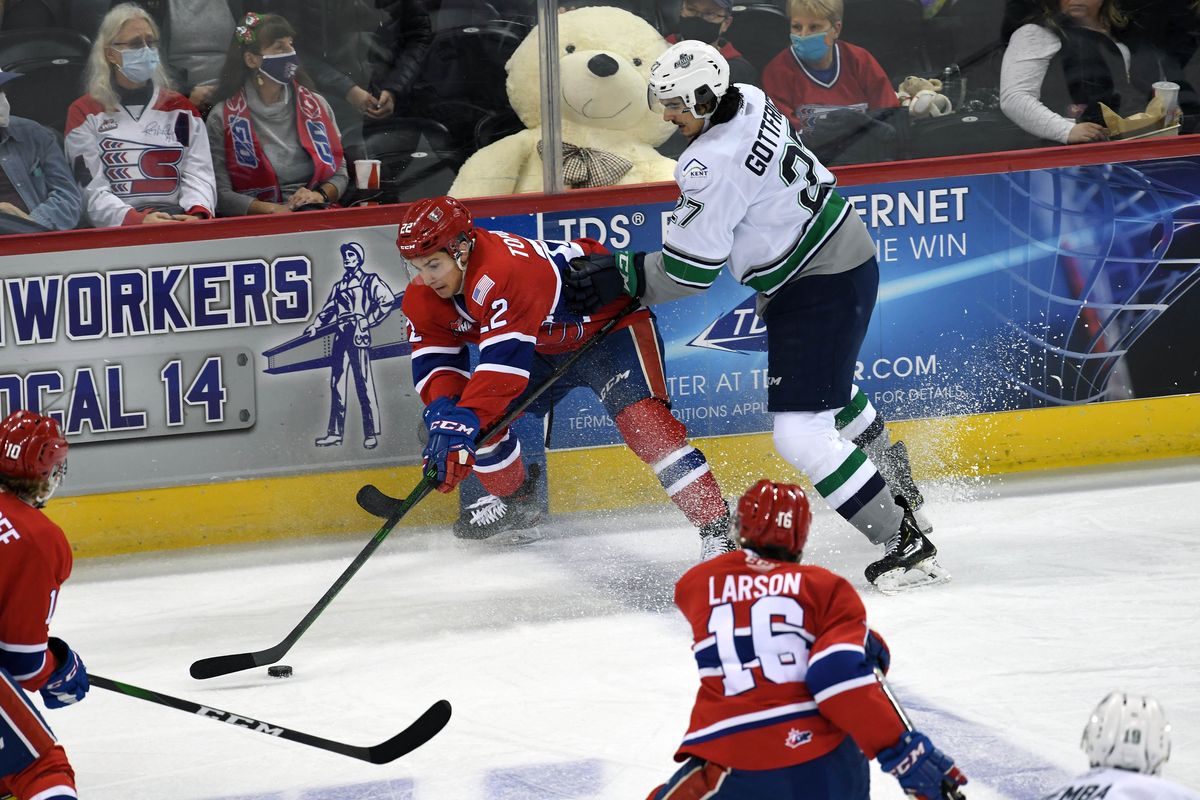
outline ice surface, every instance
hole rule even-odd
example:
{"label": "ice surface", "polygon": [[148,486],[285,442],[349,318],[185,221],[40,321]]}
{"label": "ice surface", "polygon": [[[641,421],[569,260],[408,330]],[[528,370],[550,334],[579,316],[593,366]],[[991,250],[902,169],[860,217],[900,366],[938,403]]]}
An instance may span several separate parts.
{"label": "ice surface", "polygon": [[[71,755],[84,800],[204,799],[407,800],[545,800],[565,798],[641,799],[675,769],[670,757],[685,726],[697,680],[686,625],[670,603],[673,581],[699,554],[699,539],[673,509],[555,520],[544,540],[521,547],[455,541],[447,530],[396,531],[286,657],[295,677],[275,680],[263,668],[207,681],[191,680],[187,668],[196,658],[269,647],[289,632],[359,551],[374,528],[366,516],[361,537],[78,562],[52,626],[98,674],[325,737],[362,745],[380,742],[402,729],[439,697],[451,700],[455,714],[446,730],[424,747],[388,766],[375,766],[97,689],[80,705],[45,715]],[[818,510],[807,556],[849,577],[864,593],[872,623],[888,640],[894,655],[890,681],[914,718],[968,772],[971,799],[1034,798],[1086,764],[1077,744],[1088,712],[1114,688],[1155,694],[1174,723],[1174,748],[1164,776],[1200,787],[1200,535],[1196,530],[1200,461],[1030,476],[971,487],[933,486],[928,507],[950,584],[890,598],[870,592],[861,574],[876,550],[830,512]],[[875,772],[872,798],[902,798],[892,778]]]}

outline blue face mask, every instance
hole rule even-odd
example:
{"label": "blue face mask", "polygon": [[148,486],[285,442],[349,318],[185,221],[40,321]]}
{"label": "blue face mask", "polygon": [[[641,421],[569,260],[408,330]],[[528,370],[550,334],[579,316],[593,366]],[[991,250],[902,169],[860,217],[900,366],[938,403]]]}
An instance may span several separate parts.
{"label": "blue face mask", "polygon": [[791,50],[797,59],[807,62],[817,62],[826,56],[830,49],[825,40],[827,31],[804,36],[790,34]]}
{"label": "blue face mask", "polygon": [[264,56],[260,71],[272,80],[280,84],[291,84],[299,67],[298,54],[294,51],[290,53]]}
{"label": "blue face mask", "polygon": [[153,76],[160,62],[157,48],[148,46],[140,48],[121,51],[122,63],[119,69],[131,82],[140,84],[150,80]]}

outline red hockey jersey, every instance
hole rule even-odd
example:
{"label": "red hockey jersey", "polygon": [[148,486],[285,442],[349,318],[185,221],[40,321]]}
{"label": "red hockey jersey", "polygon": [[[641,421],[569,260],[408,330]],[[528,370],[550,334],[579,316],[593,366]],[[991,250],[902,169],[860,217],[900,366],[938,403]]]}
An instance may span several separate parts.
{"label": "red hockey jersey", "polygon": [[38,690],[57,666],[47,649],[50,619],[53,615],[60,587],[70,574],[73,561],[70,547],[62,530],[39,510],[23,502],[11,493],[0,491],[0,663],[26,690]]}
{"label": "red hockey jersey", "polygon": [[689,727],[675,758],[680,762],[693,755],[735,769],[764,770],[791,766],[825,755],[850,735],[869,758],[897,741],[904,728],[867,661],[864,646],[868,632],[863,603],[848,581],[821,567],[763,559],[745,549],[695,565],[676,584],[675,601],[694,629],[693,649],[701,680]]}
{"label": "red hockey jersey", "polygon": [[[475,241],[460,294],[446,301],[425,285],[410,285],[403,296],[402,309],[408,324],[414,384],[426,405],[442,396],[460,396],[457,405],[475,411],[484,427],[497,420],[526,388],[534,351],[551,354],[569,352],[577,348],[626,305],[628,299],[619,299],[590,316],[579,317],[566,310],[562,295],[563,278],[571,258],[607,251],[591,238],[568,241],[533,240],[508,233],[475,228]],[[479,344],[479,362],[472,374],[466,344]],[[623,319],[618,329],[650,314],[644,308]]]}
{"label": "red hockey jersey", "polygon": [[834,107],[890,108],[899,106],[897,95],[881,66],[867,50],[849,43],[839,41],[834,44],[833,76],[825,83],[788,49],[783,50],[768,63],[762,74],[762,89],[800,132],[810,127],[809,115]]}

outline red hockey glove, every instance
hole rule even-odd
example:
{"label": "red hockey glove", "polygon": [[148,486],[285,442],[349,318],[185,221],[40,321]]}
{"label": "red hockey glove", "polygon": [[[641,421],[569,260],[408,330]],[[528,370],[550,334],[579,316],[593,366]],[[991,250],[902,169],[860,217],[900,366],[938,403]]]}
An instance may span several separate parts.
{"label": "red hockey glove", "polygon": [[468,409],[457,407],[453,398],[440,398],[425,408],[424,417],[428,432],[428,440],[423,453],[423,463],[436,465],[439,481],[438,492],[449,493],[471,473],[475,459],[475,440],[480,430],[480,422],[478,416]]}

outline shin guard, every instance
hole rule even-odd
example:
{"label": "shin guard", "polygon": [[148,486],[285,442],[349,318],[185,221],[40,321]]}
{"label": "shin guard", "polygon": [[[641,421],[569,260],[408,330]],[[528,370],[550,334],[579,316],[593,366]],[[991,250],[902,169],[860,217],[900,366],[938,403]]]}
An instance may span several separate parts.
{"label": "shin guard", "polygon": [[836,432],[833,411],[818,412],[779,412],[774,415],[774,441],[777,452],[790,464],[808,477],[816,489],[836,511],[875,544],[884,543],[899,530],[903,512],[893,499],[891,491],[872,462],[863,451]]}
{"label": "shin guard", "polygon": [[657,398],[645,398],[623,409],[616,417],[615,422],[626,443],[640,459],[651,466],[667,494],[693,525],[701,527],[724,517],[728,512],[717,483],[702,452],[688,443],[686,427],[672,416],[666,405]]}

